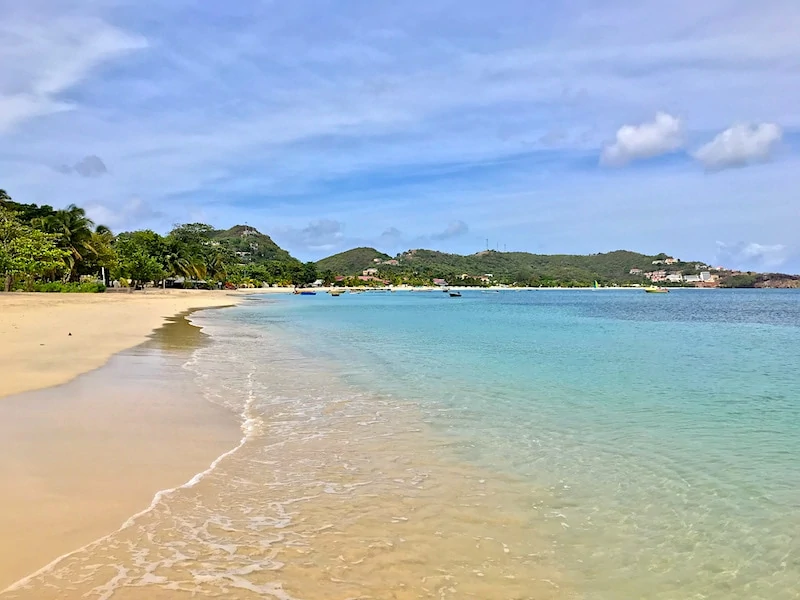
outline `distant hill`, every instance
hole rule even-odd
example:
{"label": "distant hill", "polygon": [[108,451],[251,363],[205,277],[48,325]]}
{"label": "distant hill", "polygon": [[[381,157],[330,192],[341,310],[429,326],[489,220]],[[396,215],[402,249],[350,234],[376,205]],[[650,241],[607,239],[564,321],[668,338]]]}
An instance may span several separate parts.
{"label": "distant hill", "polygon": [[336,275],[343,275],[347,276],[358,275],[364,270],[376,266],[375,259],[379,259],[381,261],[390,259],[390,256],[373,248],[365,247],[359,247],[328,257],[317,262],[316,266],[319,272],[331,271]]}
{"label": "distant hill", "polygon": [[287,252],[280,247],[267,235],[250,226],[242,225],[237,225],[226,230],[214,230],[211,234],[212,240],[223,244],[233,251],[238,253],[241,259],[246,262],[285,261],[298,261]]}
{"label": "distant hill", "polygon": [[[653,265],[653,261],[668,259],[666,254],[648,255],[623,250],[591,255],[543,255],[520,252],[500,252],[489,250],[466,256],[422,249],[411,250],[397,256],[392,265],[384,263],[388,256],[371,248],[359,248],[324,259],[316,263],[319,270],[329,269],[338,275],[354,275],[371,266],[377,266],[383,277],[418,278],[424,279],[443,278],[451,282],[461,279],[464,274],[477,279],[486,275],[492,275],[492,281],[500,283],[517,283],[531,285],[547,285],[554,282],[561,284],[587,285],[596,280],[603,284],[641,283],[645,279],[640,275],[630,275],[631,268],[649,271],[665,268],[670,271],[696,272],[699,262],[680,262],[665,267]],[[374,264],[373,258],[381,258],[381,264]]]}

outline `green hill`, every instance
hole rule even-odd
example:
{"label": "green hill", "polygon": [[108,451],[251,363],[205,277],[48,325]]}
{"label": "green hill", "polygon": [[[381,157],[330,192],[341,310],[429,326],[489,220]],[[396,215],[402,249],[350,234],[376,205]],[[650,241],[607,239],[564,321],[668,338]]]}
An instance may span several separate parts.
{"label": "green hill", "polygon": [[396,282],[430,280],[434,278],[443,278],[454,284],[462,281],[462,276],[467,275],[466,281],[471,283],[483,276],[490,275],[493,282],[500,283],[532,285],[589,285],[596,280],[603,284],[643,283],[644,279],[641,275],[631,275],[630,270],[636,268],[646,271],[665,268],[669,271],[681,271],[695,274],[697,262],[681,262],[667,266],[655,266],[652,262],[668,258],[665,254],[651,256],[624,250],[592,255],[543,255],[520,252],[498,252],[490,250],[467,256],[422,249],[411,250],[396,257],[397,264],[375,264],[373,258],[379,258],[384,262],[387,256],[371,248],[359,248],[321,260],[316,264],[320,270],[329,269],[338,275],[354,275],[371,266],[378,267],[381,276]]}
{"label": "green hill", "polygon": [[328,257],[317,262],[316,265],[318,271],[323,272],[330,270],[335,274],[349,276],[356,275],[360,275],[363,270],[376,266],[375,258],[381,261],[390,259],[390,256],[373,248],[363,247],[359,247]]}
{"label": "green hill", "polygon": [[237,254],[242,262],[254,262],[259,263],[269,261],[297,261],[285,250],[280,247],[267,235],[260,232],[252,227],[244,225],[237,225],[227,230],[214,230],[210,236],[213,241],[218,242]]}

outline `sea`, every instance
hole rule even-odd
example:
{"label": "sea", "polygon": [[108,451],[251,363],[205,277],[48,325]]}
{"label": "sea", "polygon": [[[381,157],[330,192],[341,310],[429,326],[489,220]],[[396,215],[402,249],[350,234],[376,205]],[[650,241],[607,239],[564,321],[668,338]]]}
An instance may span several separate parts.
{"label": "sea", "polygon": [[437,291],[303,296],[253,296],[238,307],[193,314],[192,321],[212,337],[183,367],[205,399],[227,407],[241,417],[242,441],[183,486],[158,493],[152,504],[112,534],[58,561],[6,592],[5,597],[81,597],[106,599],[223,597],[292,600],[413,599],[617,599],[788,600],[800,596],[800,290],[674,290],[668,294],[603,290],[465,291],[459,299]]}

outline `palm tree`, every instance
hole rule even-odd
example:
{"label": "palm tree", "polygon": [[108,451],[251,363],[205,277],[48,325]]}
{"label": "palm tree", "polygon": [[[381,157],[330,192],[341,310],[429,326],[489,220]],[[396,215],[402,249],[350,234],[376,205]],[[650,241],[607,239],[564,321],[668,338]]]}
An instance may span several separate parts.
{"label": "palm tree", "polygon": [[216,279],[222,281],[227,277],[227,266],[225,257],[221,252],[217,252],[209,259],[206,265],[206,269],[207,273],[212,279]]}
{"label": "palm tree", "polygon": [[99,224],[95,230],[95,224],[86,214],[84,209],[72,204],[66,208],[57,211],[53,214],[42,219],[40,225],[45,231],[59,235],[58,245],[69,253],[66,261],[69,269],[68,280],[73,280],[77,274],[79,264],[89,259],[97,253],[94,237],[96,233],[104,237],[110,236],[110,230],[106,227]]}
{"label": "palm tree", "polygon": [[203,264],[190,254],[186,246],[177,242],[173,242],[168,244],[166,253],[163,256],[164,267],[168,273],[177,276],[181,276],[187,279],[202,279],[205,275],[206,270]]}

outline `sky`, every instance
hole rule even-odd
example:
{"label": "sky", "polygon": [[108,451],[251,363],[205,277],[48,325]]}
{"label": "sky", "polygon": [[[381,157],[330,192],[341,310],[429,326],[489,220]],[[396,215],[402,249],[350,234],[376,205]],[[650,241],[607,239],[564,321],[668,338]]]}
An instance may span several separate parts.
{"label": "sky", "polygon": [[258,228],[299,258],[309,261],[362,244],[393,254],[416,246],[469,254],[486,248],[543,253],[591,253],[627,249],[756,270],[800,272],[800,10],[797,0],[562,0],[432,0],[395,3],[353,0],[199,2],[183,0],[0,0],[0,186],[19,202],[85,206],[93,219],[116,230],[149,228],[166,233],[177,223],[203,221],[223,229],[243,222]]}

